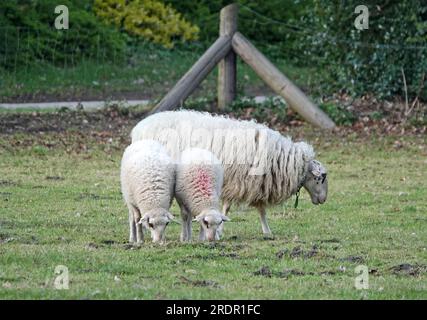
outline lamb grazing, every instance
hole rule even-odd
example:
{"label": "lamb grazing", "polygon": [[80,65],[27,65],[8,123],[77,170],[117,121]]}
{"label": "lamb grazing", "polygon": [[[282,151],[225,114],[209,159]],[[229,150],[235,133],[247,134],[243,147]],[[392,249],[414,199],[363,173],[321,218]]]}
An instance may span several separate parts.
{"label": "lamb grazing", "polygon": [[153,242],[163,242],[165,237],[165,229],[170,221],[174,221],[174,217],[169,211],[173,197],[175,178],[175,165],[172,159],[168,155],[166,149],[156,141],[148,140],[141,140],[134,143],[127,147],[124,153],[121,164],[121,187],[124,199],[129,209],[129,223],[130,229],[129,242],[143,243],[143,227],[150,230]]}
{"label": "lamb grazing", "polygon": [[303,187],[309,192],[313,205],[326,202],[328,184],[326,170],[319,161],[314,160],[315,155],[312,147],[304,142],[294,142],[288,137],[284,137],[280,133],[253,121],[241,121],[222,116],[213,116],[208,113],[182,110],[157,113],[142,120],[132,130],[132,142],[144,139],[152,139],[158,141],[167,148],[173,158],[181,151],[187,148],[195,147],[207,149],[220,159],[224,169],[224,183],[221,197],[224,202],[223,213],[227,213],[232,203],[246,203],[257,208],[260,214],[262,227],[264,234],[271,234],[266,218],[266,206],[281,203],[297,193]]}
{"label": "lamb grazing", "polygon": [[181,241],[191,241],[191,225],[192,217],[195,217],[194,221],[200,222],[200,229],[199,240],[207,240],[212,241],[219,240],[218,227],[230,219],[222,214],[219,209],[219,202],[223,180],[223,169],[219,160],[209,151],[203,149],[194,148],[184,150],[177,165],[176,177],[175,196],[180,207],[183,221],[181,237]]}

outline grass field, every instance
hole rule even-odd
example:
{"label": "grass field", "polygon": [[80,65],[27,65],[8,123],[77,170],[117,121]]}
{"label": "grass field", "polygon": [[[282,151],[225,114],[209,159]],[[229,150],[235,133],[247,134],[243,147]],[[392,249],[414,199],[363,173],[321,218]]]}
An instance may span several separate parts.
{"label": "grass field", "polygon": [[[275,239],[264,239],[256,211],[243,207],[232,207],[231,220],[226,226],[225,238],[215,244],[199,243],[182,244],[178,240],[181,226],[172,224],[167,231],[167,245],[159,246],[146,242],[141,248],[127,245],[127,211],[121,197],[119,185],[119,165],[124,143],[115,138],[102,145],[88,140],[86,147],[77,152],[71,147],[37,145],[37,140],[19,145],[16,141],[31,141],[33,133],[0,134],[0,299],[58,298],[63,299],[136,299],[337,299],[427,299],[427,225],[426,138],[400,138],[401,144],[397,149],[393,138],[374,137],[365,139],[349,136],[343,141],[331,134],[319,135],[307,129],[306,137],[319,151],[319,158],[329,169],[330,188],[328,201],[323,206],[313,206],[304,190],[298,209],[293,208],[293,198],[283,205],[270,208],[268,217]],[[59,264],[69,268],[69,290],[55,290],[55,268]],[[369,271],[369,290],[355,289],[355,267],[366,264]],[[60,140],[58,133],[46,133],[41,136],[42,141]],[[180,214],[175,204],[172,210],[175,215]]]}
{"label": "grass field", "polygon": [[[192,51],[186,50],[153,50],[149,48],[137,48],[131,57],[110,61],[98,60],[94,59],[81,61],[72,65],[64,65],[54,66],[48,63],[41,63],[33,65],[23,66],[15,70],[0,70],[0,102],[58,101],[71,100],[122,99],[160,99],[191,67],[204,52],[200,47]],[[265,94],[271,92],[250,67],[239,60],[238,67],[238,93],[255,94]],[[307,68],[298,68],[293,66],[288,59],[282,59],[274,62],[280,70],[306,89],[311,89],[320,72],[311,70]],[[210,92],[216,93],[217,70],[213,70],[208,76],[197,91],[196,95],[205,96]]]}

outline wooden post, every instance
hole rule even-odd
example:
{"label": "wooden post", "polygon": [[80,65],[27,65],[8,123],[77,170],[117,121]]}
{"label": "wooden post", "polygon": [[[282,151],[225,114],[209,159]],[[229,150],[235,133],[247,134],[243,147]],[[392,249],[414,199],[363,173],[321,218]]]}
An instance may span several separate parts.
{"label": "wooden post", "polygon": [[304,119],[321,128],[328,129],[334,128],[335,126],[334,122],[319,108],[295,85],[284,75],[260,52],[241,34],[237,31],[232,38],[232,47],[234,50],[274,91],[285,99],[293,109],[301,115]]}
{"label": "wooden post", "polygon": [[[226,56],[226,57],[219,62],[218,67],[218,83],[217,87],[218,93],[218,109],[222,110],[234,100],[236,95],[236,55],[232,49]],[[237,30],[237,26],[238,4],[230,4],[222,9],[220,13],[220,36],[228,36],[232,37]]]}
{"label": "wooden post", "polygon": [[211,46],[169,92],[156,106],[150,114],[173,109],[181,105],[186,98],[192,93],[203,80],[216,65],[216,64],[228,54],[231,49],[231,36],[221,36]]}

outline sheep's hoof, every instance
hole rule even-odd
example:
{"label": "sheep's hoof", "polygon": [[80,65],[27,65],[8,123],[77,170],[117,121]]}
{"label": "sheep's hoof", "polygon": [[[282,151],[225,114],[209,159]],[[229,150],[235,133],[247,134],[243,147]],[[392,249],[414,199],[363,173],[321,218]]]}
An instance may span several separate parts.
{"label": "sheep's hoof", "polygon": [[263,237],[264,240],[274,240],[275,238],[273,234],[264,234]]}

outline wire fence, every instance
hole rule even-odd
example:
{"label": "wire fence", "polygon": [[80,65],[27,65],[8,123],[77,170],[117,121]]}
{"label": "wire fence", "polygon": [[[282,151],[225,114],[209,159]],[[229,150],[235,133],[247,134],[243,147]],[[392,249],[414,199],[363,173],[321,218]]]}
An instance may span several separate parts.
{"label": "wire fence", "polygon": [[[103,44],[101,35],[96,36],[89,30],[71,30],[56,31],[60,35],[54,39],[38,36],[34,37],[33,30],[21,28],[0,28],[0,32],[3,36],[3,47],[0,51],[0,102],[32,100],[56,100],[104,99],[122,94],[123,97],[142,97],[157,98],[181,76],[194,63],[208,46],[201,44],[192,45],[192,50],[177,49],[169,50],[143,41],[128,44],[125,49],[119,48],[111,48]],[[87,46],[86,39],[91,38],[94,47],[84,52],[83,48]],[[18,38],[13,39],[14,46],[9,46],[8,37],[12,33]]]}
{"label": "wire fence", "polygon": [[[125,50],[103,43],[104,35],[94,33],[90,30],[67,30],[55,31],[56,37],[45,38],[36,31],[20,27],[12,28],[0,27],[0,36],[3,40],[0,49],[0,74],[0,102],[18,102],[31,100],[48,101],[62,100],[131,99],[160,99],[198,59],[209,46],[209,43],[199,42],[169,50],[143,41],[133,42],[127,46]],[[249,7],[242,5],[238,20],[250,20],[253,25],[279,26],[292,33],[302,37],[309,35],[315,37],[320,41],[329,41],[336,44],[347,45],[351,48],[357,46],[379,52],[386,50],[408,50],[427,53],[427,45],[418,44],[406,45],[356,42],[351,39],[332,37],[315,29],[308,25],[280,21],[266,16]],[[303,72],[292,67],[292,60],[301,59],[301,54],[281,45],[279,54],[273,57],[269,57],[269,52],[264,52],[280,69],[305,90],[313,92],[319,79],[312,75],[310,70]],[[240,93],[248,95],[262,94],[267,89],[251,70],[240,62],[238,79]],[[216,76],[213,72],[198,91],[199,95],[211,97],[216,95]],[[211,21],[220,17],[217,13],[205,17],[205,21]],[[348,60],[347,65],[357,69],[358,65]],[[407,73],[415,71],[402,65],[402,70]],[[343,81],[338,79],[328,79],[328,81]],[[417,85],[407,85],[414,90]],[[203,20],[198,25],[203,29]],[[244,35],[246,30],[240,30]],[[328,73],[327,67],[323,72]]]}

